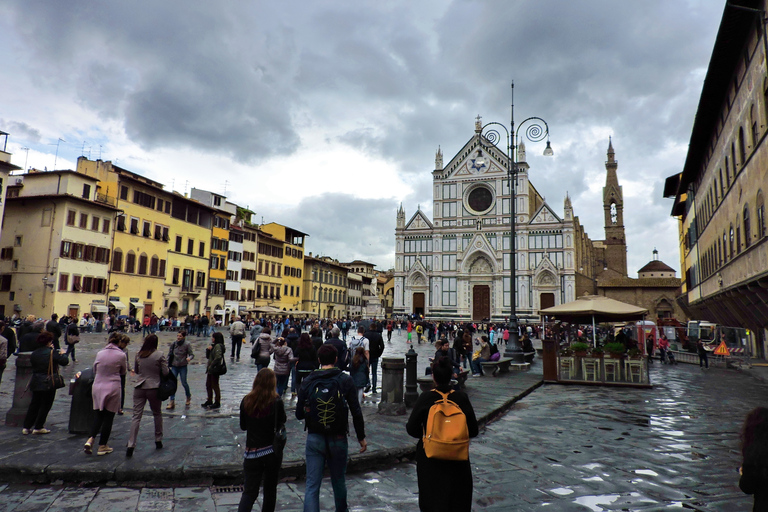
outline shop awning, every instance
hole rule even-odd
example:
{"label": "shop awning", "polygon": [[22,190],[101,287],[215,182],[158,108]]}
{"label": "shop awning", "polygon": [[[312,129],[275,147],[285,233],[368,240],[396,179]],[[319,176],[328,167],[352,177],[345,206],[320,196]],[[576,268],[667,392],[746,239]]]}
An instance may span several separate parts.
{"label": "shop awning", "polygon": [[131,307],[137,308],[138,309],[142,309],[144,308],[144,304],[141,302],[131,302]]}
{"label": "shop awning", "polygon": [[218,309],[214,311],[215,316],[216,315],[224,315],[226,314],[225,310]]}
{"label": "shop awning", "polygon": [[108,312],[108,308],[104,305],[99,304],[95,304],[91,306],[91,310],[92,312],[101,313],[106,313]]}
{"label": "shop awning", "polygon": [[110,301],[110,303],[114,309],[121,310],[127,309],[126,308],[125,304],[119,301]]}

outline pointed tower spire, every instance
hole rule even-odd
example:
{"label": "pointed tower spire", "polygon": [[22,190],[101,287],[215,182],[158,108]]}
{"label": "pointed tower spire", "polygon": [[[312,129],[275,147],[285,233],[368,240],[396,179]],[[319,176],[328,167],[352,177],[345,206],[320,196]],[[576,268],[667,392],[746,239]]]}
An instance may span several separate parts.
{"label": "pointed tower spire", "polygon": [[615,163],[615,153],[612,144],[612,138],[613,137],[609,136],[609,145],[607,153],[608,158],[608,162],[613,163]]}
{"label": "pointed tower spire", "polygon": [[439,171],[443,170],[443,154],[441,150],[441,147],[439,145],[435,158],[435,171]]}
{"label": "pointed tower spire", "polygon": [[396,223],[396,227],[399,228],[404,228],[405,226],[405,213],[403,208],[402,201],[399,208],[397,212]]}
{"label": "pointed tower spire", "polygon": [[517,163],[526,162],[527,162],[526,158],[526,150],[524,142],[521,141],[519,145],[518,144],[517,155]]}
{"label": "pointed tower spire", "polygon": [[569,194],[567,191],[566,196],[564,202],[564,216],[565,220],[572,220],[573,218],[573,209],[570,197],[569,198]]}

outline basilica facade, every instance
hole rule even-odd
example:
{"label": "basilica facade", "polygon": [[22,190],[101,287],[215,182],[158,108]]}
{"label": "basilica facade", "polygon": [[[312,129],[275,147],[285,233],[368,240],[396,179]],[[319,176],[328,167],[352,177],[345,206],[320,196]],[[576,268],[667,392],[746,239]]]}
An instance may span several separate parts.
{"label": "basilica facade", "polygon": [[[407,220],[402,204],[397,213],[394,298],[394,315],[415,314],[437,319],[502,321],[510,316],[510,256],[511,198],[507,156],[484,138],[479,118],[475,124],[475,134],[447,164],[443,165],[442,151],[438,149],[433,173],[433,219],[429,219],[420,208]],[[584,253],[593,247],[574,215],[570,200],[566,195],[561,214],[548,204],[529,180],[524,146],[518,148],[518,170],[514,187],[516,252],[515,309],[520,320],[536,320],[540,309],[574,300],[579,292],[577,285],[580,262],[589,256]],[[592,277],[591,264],[586,272],[589,281]]]}
{"label": "basilica facade", "polygon": [[[512,211],[516,216],[515,232],[516,246],[515,310],[521,321],[538,321],[540,309],[574,300],[579,294],[594,292],[597,250],[589,239],[574,214],[570,199],[566,195],[560,212],[548,204],[530,181],[524,145],[519,146],[515,187],[510,187],[507,156],[483,136],[481,122],[477,119],[473,136],[445,166],[442,151],[438,148],[433,175],[433,220],[419,208],[407,221],[402,204],[397,213],[396,238],[396,255],[393,311],[395,315],[415,314],[434,319],[477,320],[503,321],[511,315],[510,231]],[[621,218],[620,186],[610,189],[614,199],[605,206],[614,228],[618,226]],[[515,209],[511,208],[511,188],[514,192]],[[626,276],[626,259],[624,255],[623,272]]]}

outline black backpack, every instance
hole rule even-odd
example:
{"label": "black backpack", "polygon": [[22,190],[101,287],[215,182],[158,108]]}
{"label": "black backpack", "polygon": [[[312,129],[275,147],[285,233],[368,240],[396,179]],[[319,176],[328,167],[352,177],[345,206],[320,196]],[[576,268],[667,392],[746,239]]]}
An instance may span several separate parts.
{"label": "black backpack", "polygon": [[347,405],[341,389],[340,374],[336,376],[318,379],[312,383],[305,403],[306,417],[306,429],[313,433],[318,433],[326,435],[339,435],[348,433]]}

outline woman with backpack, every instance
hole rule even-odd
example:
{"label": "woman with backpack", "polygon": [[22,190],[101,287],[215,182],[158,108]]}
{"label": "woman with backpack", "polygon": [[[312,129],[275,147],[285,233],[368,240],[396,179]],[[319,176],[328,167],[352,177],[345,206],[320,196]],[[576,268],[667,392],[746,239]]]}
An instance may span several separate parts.
{"label": "woman with backpack", "polygon": [[[465,391],[451,391],[450,383],[454,367],[447,357],[441,357],[432,363],[432,376],[436,387],[431,391],[422,393],[415,404],[406,426],[407,433],[418,440],[416,455],[419,496],[419,507],[422,512],[443,512],[447,510],[462,512],[471,510],[473,487],[471,466],[468,454],[469,438],[478,436],[478,425],[473,408]],[[460,441],[458,451],[441,449],[440,441],[455,441],[449,445],[456,448],[456,441]],[[446,418],[440,412],[452,411],[450,427],[439,420]],[[450,439],[440,436],[439,431],[451,435]],[[428,424],[433,426],[432,432],[427,432]],[[443,426],[448,428],[435,429],[434,426]],[[463,416],[464,422],[456,421]],[[425,438],[429,444],[425,447]]]}
{"label": "woman with backpack", "polygon": [[257,371],[269,366],[271,357],[270,349],[272,345],[271,327],[264,327],[258,337],[253,347],[251,357],[255,359]]}
{"label": "woman with backpack", "polygon": [[274,345],[270,349],[270,353],[274,354],[274,370],[276,377],[277,394],[282,397],[288,385],[288,380],[291,373],[293,354],[291,348],[286,345],[286,340],[282,337],[278,337]]}
{"label": "woman with backpack", "polygon": [[[212,343],[206,350],[206,355],[208,359],[206,370],[206,384],[207,400],[201,406],[205,408],[216,409],[220,409],[221,391],[220,393],[219,379],[221,374],[221,368],[226,368],[224,359],[225,351],[224,338],[222,333],[215,331],[212,335]],[[215,394],[215,401],[212,400]]]}
{"label": "woman with backpack", "polygon": [[368,384],[369,364],[365,354],[365,348],[359,345],[356,349],[350,365],[350,375],[357,390],[358,402],[362,404],[363,394],[363,390]]}
{"label": "woman with backpack", "polygon": [[271,512],[275,511],[278,475],[282,460],[282,450],[275,451],[273,443],[275,434],[286,422],[286,415],[283,402],[276,393],[276,375],[270,368],[264,368],[259,371],[254,379],[252,389],[243,399],[240,405],[240,428],[247,432],[246,445],[243,464],[244,480],[243,494],[239,503],[238,512],[250,512],[257,498],[262,481],[264,486],[264,499],[261,511]]}

